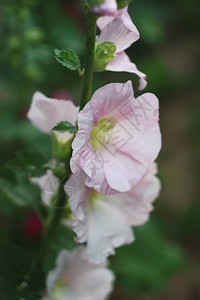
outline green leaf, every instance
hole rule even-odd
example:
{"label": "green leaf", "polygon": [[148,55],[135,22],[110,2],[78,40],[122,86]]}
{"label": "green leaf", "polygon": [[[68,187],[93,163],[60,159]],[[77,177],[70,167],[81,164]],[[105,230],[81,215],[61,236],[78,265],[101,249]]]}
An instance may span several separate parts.
{"label": "green leaf", "polygon": [[45,290],[45,279],[46,275],[45,272],[37,271],[33,272],[32,277],[26,275],[29,271],[36,256],[37,252],[33,253],[24,249],[20,246],[12,242],[4,244],[0,244],[0,263],[1,267],[0,278],[0,298],[8,300],[19,299],[25,299],[34,300],[41,299],[40,295],[41,291]]}
{"label": "green leaf", "polygon": [[88,2],[91,8],[92,7],[99,6],[101,4],[106,0],[88,0]]}
{"label": "green leaf", "polygon": [[61,50],[55,49],[54,52],[56,60],[61,64],[69,69],[74,71],[80,68],[80,61],[78,56],[74,50],[70,49],[63,49]]}
{"label": "green leaf", "polygon": [[55,265],[56,259],[60,251],[64,249],[71,250],[77,246],[75,242],[74,241],[75,234],[65,225],[61,224],[59,224],[57,231],[57,233],[53,242],[51,245],[48,256],[47,257],[45,262],[44,269],[45,271],[49,271],[55,268]]}
{"label": "green leaf", "polygon": [[58,131],[62,133],[67,132],[69,132],[73,134],[77,132],[77,130],[78,130],[76,126],[71,123],[67,121],[62,121],[58,123],[52,130]]}
{"label": "green leaf", "polygon": [[117,0],[118,9],[121,9],[128,5],[132,0]]}
{"label": "green leaf", "polygon": [[166,284],[167,280],[184,264],[184,257],[180,248],[166,240],[159,231],[157,226],[151,222],[149,222],[143,226],[134,229],[136,238],[135,242],[128,246],[124,246],[116,251],[116,255],[111,262],[111,267],[115,272],[117,279],[117,284],[127,291],[138,292],[148,292],[163,288]]}
{"label": "green leaf", "polygon": [[46,170],[44,166],[46,162],[46,159],[39,153],[35,151],[31,150],[23,150],[16,153],[16,157],[7,163],[7,167],[19,175],[19,173],[23,174],[27,173],[30,176],[35,177],[33,176],[38,177],[44,174]]}
{"label": "green leaf", "polygon": [[2,194],[9,200],[13,203],[19,206],[28,206],[37,207],[41,202],[41,192],[38,186],[37,186],[29,181],[29,178],[22,176],[23,177],[18,177],[17,183],[12,183],[7,180],[8,179],[0,178],[0,189]]}

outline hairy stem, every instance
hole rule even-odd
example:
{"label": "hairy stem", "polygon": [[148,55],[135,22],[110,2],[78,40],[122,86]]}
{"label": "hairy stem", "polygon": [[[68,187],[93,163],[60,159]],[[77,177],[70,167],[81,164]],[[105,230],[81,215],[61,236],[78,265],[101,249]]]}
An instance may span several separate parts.
{"label": "hairy stem", "polygon": [[81,99],[80,110],[81,110],[90,99],[92,90],[93,75],[94,57],[95,46],[96,32],[96,20],[97,18],[84,3],[84,1],[83,0],[83,4],[86,15],[86,46],[85,65],[83,78]]}

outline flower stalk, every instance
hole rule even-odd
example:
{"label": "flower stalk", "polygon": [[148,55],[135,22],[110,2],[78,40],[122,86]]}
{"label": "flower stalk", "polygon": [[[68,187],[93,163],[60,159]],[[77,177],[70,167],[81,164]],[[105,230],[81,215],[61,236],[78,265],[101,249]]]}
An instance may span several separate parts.
{"label": "flower stalk", "polygon": [[85,105],[90,99],[92,91],[93,76],[94,62],[95,43],[96,39],[96,22],[97,18],[90,10],[84,0],[83,2],[83,6],[86,16],[86,46],[85,61],[84,76],[83,74],[82,90],[80,108],[81,111]]}

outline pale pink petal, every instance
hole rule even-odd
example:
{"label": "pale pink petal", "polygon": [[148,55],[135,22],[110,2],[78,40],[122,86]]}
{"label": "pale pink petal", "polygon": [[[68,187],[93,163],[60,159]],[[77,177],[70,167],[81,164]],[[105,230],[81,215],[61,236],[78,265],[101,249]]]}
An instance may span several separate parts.
{"label": "pale pink petal", "polygon": [[115,253],[114,249],[123,245],[131,243],[134,239],[132,230],[127,223],[126,219],[121,211],[113,205],[109,204],[107,201],[102,201],[100,197],[100,199],[96,199],[93,204],[92,211],[88,217],[88,237],[87,250],[88,256],[90,261],[94,263],[101,263],[105,261],[106,257]]}
{"label": "pale pink petal", "polygon": [[141,90],[145,88],[147,84],[146,79],[146,75],[138,70],[135,64],[131,62],[129,58],[125,52],[120,52],[110,61],[106,68],[106,70],[111,71],[124,72],[128,72],[136,74],[139,78],[140,76],[140,81],[139,90]]}
{"label": "pale pink petal", "polygon": [[135,29],[135,26],[131,24],[133,24],[132,20],[129,15],[128,12],[128,7],[127,5],[124,9],[118,10],[117,11],[115,15],[116,16],[102,16],[97,19],[97,25],[101,31],[110,23],[117,17],[118,17],[124,20],[125,24],[133,30]]}
{"label": "pale pink petal", "polygon": [[94,119],[96,123],[98,122],[100,118],[105,117],[114,116],[115,112],[121,109],[121,107],[127,106],[132,100],[133,98],[133,90],[131,81],[127,81],[126,83],[111,83],[104,86],[96,91],[93,96],[89,104],[90,104],[91,109]]}
{"label": "pale pink petal", "polygon": [[77,176],[81,174],[83,170],[86,176],[87,175],[85,178],[85,184],[89,187],[94,187],[97,191],[101,191],[103,193],[109,194],[114,192],[107,182],[104,172],[104,165],[106,162],[102,153],[98,151],[94,151],[91,146],[90,144],[89,144],[84,147],[76,154],[72,156],[71,161],[70,163],[72,172]]}
{"label": "pale pink petal", "polygon": [[83,221],[85,209],[84,208],[87,204],[88,199],[90,195],[90,188],[84,185],[85,177],[87,177],[83,174],[82,176],[77,176],[71,175],[69,179],[65,185],[65,189],[66,193],[69,197],[69,204],[73,214],[78,219]]}
{"label": "pale pink petal", "polygon": [[152,202],[159,196],[160,188],[160,180],[155,176],[157,172],[157,167],[155,163],[152,163],[149,167],[147,171],[140,181],[128,192],[114,195],[109,195],[109,203],[111,203],[120,209],[120,211],[123,211],[126,216],[128,224],[133,226],[137,226],[145,223],[149,218],[150,213],[153,209]]}
{"label": "pale pink petal", "polygon": [[120,245],[131,243],[134,239],[133,233],[124,215],[115,205],[111,204],[106,200],[104,195],[99,194],[92,204],[88,204],[88,211],[85,217],[85,220],[81,222],[77,220],[74,224],[73,229],[77,234],[79,242],[83,242],[87,241],[87,252],[89,261],[97,264],[105,262],[106,258],[110,255],[115,253],[114,248],[122,246]]}
{"label": "pale pink petal", "polygon": [[[90,194],[87,186],[84,183],[85,176],[82,172],[81,178],[72,175],[73,179],[78,182],[82,182],[83,185],[78,188],[86,191],[82,193],[83,197],[80,197],[76,192],[69,193],[69,203],[71,208],[74,212],[75,221],[72,227],[77,236],[76,241],[82,243],[87,242],[86,252],[90,261],[94,263],[101,263],[105,261],[106,257],[115,253],[115,248],[125,244],[131,243],[134,239],[134,235],[130,226],[134,225],[135,226],[145,223],[148,219],[149,215],[153,208],[152,203],[157,197],[159,195],[160,187],[160,182],[156,177],[157,169],[156,164],[152,163],[148,168],[145,174],[140,181],[131,188],[128,192],[118,193],[114,195],[105,195],[98,193],[92,189],[90,189]],[[73,209],[75,202],[78,209]],[[125,165],[130,162],[124,160]],[[132,168],[131,162],[129,168]]]}
{"label": "pale pink petal", "polygon": [[[152,162],[156,159],[161,148],[161,135],[159,126],[157,121],[151,120],[147,120],[140,128],[139,126],[139,130],[136,134],[133,130],[133,136],[122,146],[124,147],[119,148],[120,145],[116,144],[115,145],[116,149],[117,149],[121,152],[130,154],[128,155],[145,166],[149,165]],[[132,127],[130,123],[129,129],[129,131],[131,127],[134,131],[133,125]]]}
{"label": "pale pink petal", "polygon": [[58,122],[63,121],[67,121],[73,123],[71,124],[75,124],[79,108],[75,106],[71,100],[64,100],[52,99],[47,97],[41,93],[40,92],[36,92],[33,96],[32,102],[27,116],[31,121],[34,125],[36,127],[40,130],[45,133],[50,134],[51,130]]}
{"label": "pale pink petal", "polygon": [[120,11],[122,12],[118,15],[109,23],[108,22],[106,26],[101,26],[103,22],[104,25],[105,25],[106,21],[100,22],[102,21],[99,21],[100,27],[103,28],[97,40],[98,43],[100,44],[104,42],[112,42],[115,44],[116,48],[116,54],[128,48],[133,43],[137,40],[139,39],[139,33],[137,29],[133,23],[128,13],[126,8]]}
{"label": "pale pink petal", "polygon": [[[79,114],[78,119],[78,125],[79,129],[72,144],[73,152],[71,163],[72,172],[77,176],[82,172],[86,175],[85,184],[89,187],[93,187],[99,192],[107,194],[115,193],[118,191],[127,191],[142,178],[148,167],[156,158],[161,148],[161,137],[159,125],[158,100],[153,94],[149,93],[143,95],[135,99],[133,94],[132,83],[129,81],[124,84],[114,83],[106,85],[95,92],[91,100]],[[97,136],[97,149],[91,143],[91,132],[94,126],[97,126],[99,134],[103,134],[103,141],[98,141],[98,131],[96,132]],[[98,128],[100,119],[106,122],[106,118],[112,121],[112,125],[109,130],[103,132],[101,127]]]}
{"label": "pale pink petal", "polygon": [[[114,278],[113,274],[110,270],[106,268],[106,264],[95,265],[90,263],[86,258],[86,252],[84,247],[78,247],[70,252],[66,250],[62,250],[59,255],[56,264],[56,269],[52,271],[48,274],[47,281],[47,286],[49,294],[49,299],[51,299],[51,294],[53,291],[54,297],[58,300],[63,300],[67,299],[72,300],[105,300],[111,292]],[[57,281],[61,280],[61,285],[56,286]]]}
{"label": "pale pink petal", "polygon": [[104,168],[105,176],[110,187],[117,191],[121,192],[125,192],[130,190],[133,184],[137,183],[141,178],[145,172],[147,167],[142,163],[134,159],[125,152],[119,152],[119,151],[112,155],[107,156],[107,162],[104,166]]}
{"label": "pale pink petal", "polygon": [[92,11],[97,14],[104,15],[115,15],[117,11],[117,5],[116,0],[104,0],[103,3],[98,6],[94,7],[93,7]]}

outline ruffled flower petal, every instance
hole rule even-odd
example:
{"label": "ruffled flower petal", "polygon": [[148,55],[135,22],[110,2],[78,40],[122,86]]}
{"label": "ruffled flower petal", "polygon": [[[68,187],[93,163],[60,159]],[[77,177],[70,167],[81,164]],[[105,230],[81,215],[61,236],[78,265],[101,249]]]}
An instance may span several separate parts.
{"label": "ruffled flower petal", "polygon": [[50,299],[63,300],[67,299],[72,300],[105,300],[108,296],[111,293],[114,279],[114,275],[110,270],[106,268],[106,263],[99,265],[95,265],[90,263],[87,259],[84,247],[78,247],[70,252],[66,250],[62,250],[58,256],[56,264],[56,269],[50,272],[48,275],[46,284],[49,296],[44,299]]}
{"label": "ruffled flower petal", "polygon": [[[152,202],[156,199],[159,194],[160,188],[160,180],[156,177],[157,169],[156,164],[152,163],[149,167],[147,171],[140,181],[129,191],[125,193],[120,193],[113,195],[105,195],[98,193],[84,184],[86,175],[83,172],[79,177],[72,175],[65,187],[65,191],[69,196],[69,203],[75,218],[72,228],[77,235],[76,241],[82,243],[87,242],[86,252],[89,260],[94,263],[101,263],[105,261],[108,256],[114,254],[116,248],[122,245],[131,243],[134,239],[134,236],[131,227],[133,225],[135,226],[143,224],[148,220],[150,212],[153,210]],[[79,193],[81,193],[81,199]]]}
{"label": "ruffled flower petal", "polygon": [[140,79],[139,90],[143,90],[146,86],[147,84],[146,79],[146,75],[138,70],[135,64],[131,62],[128,56],[125,52],[120,52],[111,60],[107,66],[106,70],[111,71],[124,72],[128,72],[136,74]]}
{"label": "ruffled flower petal", "polygon": [[[133,185],[140,181],[142,177],[147,170],[149,164],[155,160],[161,148],[161,136],[158,121],[158,100],[155,95],[148,93],[134,99],[132,85],[129,80],[126,84],[116,83],[108,84],[95,92],[91,100],[78,115],[78,125],[79,129],[72,144],[73,152],[71,160],[71,168],[73,173],[78,176],[82,171],[86,176],[85,183],[88,187],[92,187],[99,192],[107,194],[114,193],[118,191],[123,192],[130,190]],[[95,131],[94,136],[91,134]]]}

